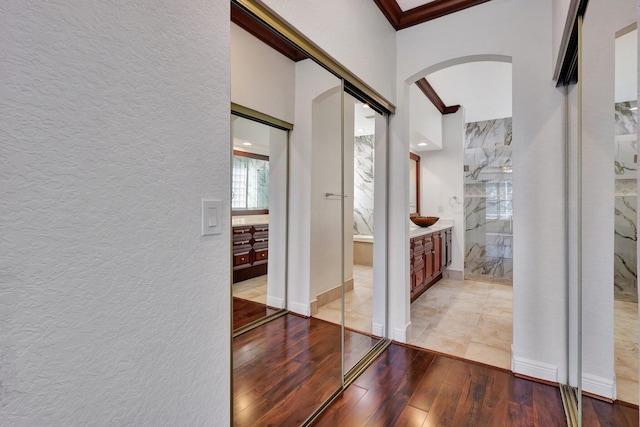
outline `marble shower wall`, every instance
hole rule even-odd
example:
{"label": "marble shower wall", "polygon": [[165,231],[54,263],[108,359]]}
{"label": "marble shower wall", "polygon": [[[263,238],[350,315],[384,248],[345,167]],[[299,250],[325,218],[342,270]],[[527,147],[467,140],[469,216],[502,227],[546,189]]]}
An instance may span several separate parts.
{"label": "marble shower wall", "polygon": [[637,150],[637,110],[630,110],[637,106],[637,101],[629,102],[615,103],[615,171],[616,175],[615,196],[614,282],[615,290],[615,299],[637,302],[637,178],[637,164],[634,160]]}
{"label": "marble shower wall", "polygon": [[373,235],[374,227],[374,141],[374,135],[355,136],[354,145],[354,228],[353,235]]}
{"label": "marble shower wall", "polygon": [[512,147],[512,118],[467,123],[465,137],[465,279],[477,279],[508,284],[512,283],[513,269],[513,243],[511,159]]}

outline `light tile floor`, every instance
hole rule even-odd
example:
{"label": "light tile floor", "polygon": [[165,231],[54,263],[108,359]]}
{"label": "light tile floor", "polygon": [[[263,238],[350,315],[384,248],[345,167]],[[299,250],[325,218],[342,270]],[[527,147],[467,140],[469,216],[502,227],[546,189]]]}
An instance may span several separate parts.
{"label": "light tile floor", "polygon": [[408,344],[503,368],[510,369],[511,360],[512,326],[512,287],[504,284],[495,284],[473,281],[464,281],[443,279],[427,291],[411,304],[412,336]]}
{"label": "light tile floor", "polygon": [[232,284],[232,295],[235,297],[263,304],[266,304],[267,294],[267,274],[250,279]]}
{"label": "light tile floor", "polygon": [[615,339],[614,349],[615,353],[615,358],[614,367],[616,376],[617,392],[617,399],[627,402],[637,404],[639,403],[638,373],[639,352],[638,347],[638,304],[624,301],[614,301],[614,317]]}
{"label": "light tile floor", "polygon": [[[354,289],[345,294],[345,326],[352,329],[371,335],[372,330],[371,323],[373,307],[373,270],[371,266],[357,265],[353,265]],[[339,298],[319,308],[317,313],[314,317],[334,323],[341,324],[341,302]]]}

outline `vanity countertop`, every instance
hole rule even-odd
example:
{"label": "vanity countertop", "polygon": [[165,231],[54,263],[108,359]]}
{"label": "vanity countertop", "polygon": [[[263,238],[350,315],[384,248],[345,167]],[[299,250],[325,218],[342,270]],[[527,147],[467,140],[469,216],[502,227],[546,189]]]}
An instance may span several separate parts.
{"label": "vanity countertop", "polygon": [[453,220],[439,220],[437,223],[429,227],[421,227],[417,226],[412,223],[410,225],[410,238],[418,237],[424,235],[432,233],[451,228],[453,227]]}
{"label": "vanity countertop", "polygon": [[269,214],[264,214],[262,215],[244,215],[232,216],[232,226],[246,226],[268,224],[269,222]]}

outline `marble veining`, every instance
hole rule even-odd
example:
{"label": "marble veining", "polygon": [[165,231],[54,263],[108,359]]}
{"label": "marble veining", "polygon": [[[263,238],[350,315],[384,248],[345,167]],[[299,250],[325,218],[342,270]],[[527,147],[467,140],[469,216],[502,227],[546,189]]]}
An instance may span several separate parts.
{"label": "marble veining", "polygon": [[631,101],[627,102],[615,103],[615,135],[620,135],[637,134],[637,110],[632,110],[632,108],[637,108],[637,101]]}
{"label": "marble veining", "polygon": [[374,231],[374,135],[365,135],[355,137],[354,142],[354,217],[353,233],[357,235],[373,235]]}
{"label": "marble veining", "polygon": [[637,302],[637,164],[634,159],[638,151],[637,142],[637,110],[630,109],[637,106],[637,101],[629,102],[615,103],[615,157],[614,164],[616,176],[615,189],[614,253],[614,294],[616,300]]}
{"label": "marble veining", "polygon": [[511,181],[512,163],[511,159],[512,149],[512,118],[505,118],[467,124],[465,142],[465,277],[502,283],[511,283],[513,272],[513,245],[512,188]]}

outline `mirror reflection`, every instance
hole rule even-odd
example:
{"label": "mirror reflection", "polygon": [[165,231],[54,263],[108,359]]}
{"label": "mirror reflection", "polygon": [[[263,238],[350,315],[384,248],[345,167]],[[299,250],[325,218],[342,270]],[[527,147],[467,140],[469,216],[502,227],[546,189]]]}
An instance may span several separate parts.
{"label": "mirror reflection", "polygon": [[637,29],[629,29],[618,33],[615,43],[615,200],[614,233],[614,338],[616,390],[617,399],[638,405],[638,315],[637,256],[637,124],[638,120],[637,103]]}
{"label": "mirror reflection", "polygon": [[409,210],[410,216],[420,216],[419,208],[420,180],[420,156],[410,152],[409,171]]}
{"label": "mirror reflection", "polygon": [[[268,214],[269,200],[269,160],[268,156],[237,150],[234,148],[232,167],[232,209],[235,214],[244,211],[266,211]],[[252,144],[247,141],[242,144]]]}
{"label": "mirror reflection", "polygon": [[234,329],[242,327],[254,321],[285,308],[285,268],[287,163],[286,165],[287,132],[249,119],[232,115],[232,142],[233,146],[232,179],[232,249]]}
{"label": "mirror reflection", "polygon": [[[234,328],[255,318],[263,318],[281,307],[291,311],[235,336],[233,340],[233,425],[300,425],[343,385],[342,326],[310,317],[317,293],[332,288],[331,296],[341,306],[342,248],[341,232],[342,212],[341,197],[326,197],[325,193],[341,194],[341,138],[342,82],[315,62],[295,54],[287,44],[234,5],[232,9],[231,40],[232,52],[232,101],[252,110],[256,117],[265,116],[295,124],[294,130],[287,132],[241,117],[232,117],[232,130],[234,147],[233,207],[233,264]],[[329,150],[334,142],[338,142],[337,151]]]}

